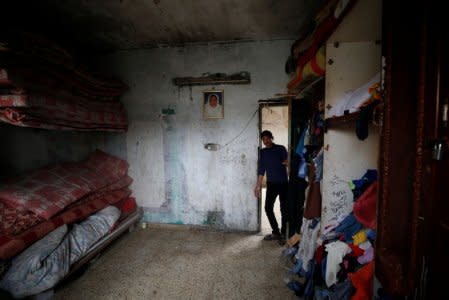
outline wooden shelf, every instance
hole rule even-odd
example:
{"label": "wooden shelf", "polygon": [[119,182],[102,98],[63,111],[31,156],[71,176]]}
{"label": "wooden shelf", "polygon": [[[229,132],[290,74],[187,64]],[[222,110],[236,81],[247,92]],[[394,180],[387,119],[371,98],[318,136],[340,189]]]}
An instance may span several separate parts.
{"label": "wooden shelf", "polygon": [[330,129],[349,124],[355,124],[356,121],[359,116],[360,112],[359,111],[351,113],[342,116],[336,117],[326,118],[325,123],[326,129]]}
{"label": "wooden shelf", "polygon": [[181,77],[173,79],[173,83],[178,86],[206,85],[221,84],[248,84],[251,82],[249,72],[242,72],[240,73],[231,75],[219,74],[213,74],[208,76],[196,77]]}

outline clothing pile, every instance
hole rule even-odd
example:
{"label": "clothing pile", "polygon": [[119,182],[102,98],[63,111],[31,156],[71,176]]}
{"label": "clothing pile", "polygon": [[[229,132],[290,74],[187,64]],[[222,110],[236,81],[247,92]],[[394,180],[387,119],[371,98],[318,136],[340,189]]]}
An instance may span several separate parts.
{"label": "clothing pile", "polygon": [[[46,235],[57,230],[54,234],[59,240],[55,245],[62,241],[61,236],[65,237],[71,232],[76,231],[81,234],[84,241],[89,240],[89,246],[107,233],[113,226],[123,221],[137,210],[137,206],[129,188],[133,180],[128,176],[128,163],[121,159],[101,151],[97,150],[85,160],[77,163],[66,163],[45,167],[13,179],[0,185],[0,271],[0,287],[14,293],[18,292],[14,287],[18,281],[31,278],[43,268],[49,268],[36,280],[54,282],[58,280],[40,277],[53,276],[49,270],[53,268],[60,269],[54,265],[57,261],[56,256],[65,255],[80,257],[88,250],[88,246],[84,246],[83,250],[76,250],[73,243],[81,248],[82,242],[77,238],[75,243],[72,237],[69,246],[58,255],[48,248],[50,241],[55,241],[54,237]],[[108,227],[104,230],[104,218],[93,217],[94,214],[107,208],[101,215],[106,215]],[[48,259],[55,259],[56,262],[37,264],[43,258]],[[19,267],[24,272],[31,272],[26,276],[10,270],[15,270]],[[87,229],[82,231],[76,224],[83,221]],[[103,219],[96,225],[92,225],[91,220]],[[51,253],[56,257],[49,258],[45,253]],[[28,293],[26,289],[22,289],[20,293]],[[63,274],[67,267],[62,266]],[[44,253],[39,253],[39,249],[43,249]],[[29,293],[35,293],[34,287]],[[46,288],[52,287],[45,283]],[[26,267],[24,261],[30,264]]]}
{"label": "clothing pile", "polygon": [[288,248],[283,254],[293,263],[287,285],[299,297],[307,299],[353,299],[371,299],[372,295],[374,248],[376,217],[377,191],[377,170],[368,170],[360,179],[349,181],[354,197],[354,204],[353,211],[339,220],[322,228],[319,217],[304,218],[301,230],[301,239],[299,243]]}
{"label": "clothing pile", "polygon": [[59,46],[43,38],[28,34],[15,32],[3,35],[0,41],[0,102],[0,121],[19,126],[48,129],[88,131],[111,131],[122,132],[127,130],[127,122],[126,113],[123,106],[117,99],[127,90],[127,86],[119,80],[101,75],[88,70],[77,62],[72,56]]}

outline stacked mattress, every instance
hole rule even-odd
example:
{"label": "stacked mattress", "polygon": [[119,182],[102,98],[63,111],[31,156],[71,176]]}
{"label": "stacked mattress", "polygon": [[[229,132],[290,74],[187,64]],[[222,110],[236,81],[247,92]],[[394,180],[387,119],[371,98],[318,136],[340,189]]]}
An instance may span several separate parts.
{"label": "stacked mattress", "polygon": [[120,220],[122,220],[138,208],[129,188],[133,180],[128,175],[128,162],[101,151],[97,150],[85,160],[77,163],[67,163],[45,167],[0,185],[0,261],[7,261],[55,229],[63,225],[76,223],[101,210],[108,206],[115,206],[121,211]]}
{"label": "stacked mattress", "polygon": [[72,56],[56,44],[42,38],[23,33],[5,34],[0,42],[3,46],[0,50],[0,121],[19,126],[48,129],[61,130],[96,131],[126,131],[127,127],[126,113],[122,105],[119,101],[119,97],[127,90],[127,86],[120,80],[93,72],[76,62]]}

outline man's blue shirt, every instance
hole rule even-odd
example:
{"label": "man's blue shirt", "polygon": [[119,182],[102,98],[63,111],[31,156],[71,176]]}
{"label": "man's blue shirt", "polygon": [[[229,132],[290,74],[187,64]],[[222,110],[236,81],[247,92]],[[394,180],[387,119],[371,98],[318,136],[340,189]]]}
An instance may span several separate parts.
{"label": "man's blue shirt", "polygon": [[258,167],[258,174],[263,176],[266,172],[267,182],[278,183],[285,183],[288,181],[287,176],[287,171],[286,166],[282,164],[286,159],[288,155],[286,150],[284,146],[275,144],[273,142],[272,147],[268,148],[264,148],[260,150],[260,155]]}

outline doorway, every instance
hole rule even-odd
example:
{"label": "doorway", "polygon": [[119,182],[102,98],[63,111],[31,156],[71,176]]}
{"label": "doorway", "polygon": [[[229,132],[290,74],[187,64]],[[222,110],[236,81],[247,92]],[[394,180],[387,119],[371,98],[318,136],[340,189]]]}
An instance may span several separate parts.
{"label": "doorway", "polygon": [[[259,136],[262,131],[267,130],[271,131],[274,137],[273,142],[279,145],[283,145],[287,149],[289,149],[289,116],[288,99],[281,99],[277,100],[259,100]],[[269,234],[272,230],[264,210],[266,195],[266,177],[263,179],[261,197],[259,204],[259,216],[260,232],[264,234]],[[274,207],[274,212],[279,225],[281,224],[281,217],[279,197],[277,197]],[[259,138],[259,150],[264,147]]]}

